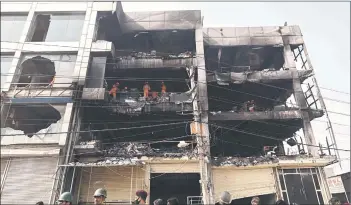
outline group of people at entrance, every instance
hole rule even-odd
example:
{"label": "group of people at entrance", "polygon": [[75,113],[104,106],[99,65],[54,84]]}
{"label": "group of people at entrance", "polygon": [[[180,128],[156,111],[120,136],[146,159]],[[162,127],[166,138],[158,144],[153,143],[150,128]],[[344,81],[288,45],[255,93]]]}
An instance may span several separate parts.
{"label": "group of people at entrance", "polygon": [[[107,192],[104,188],[100,188],[95,191],[93,196],[95,205],[102,205],[107,203],[105,201],[107,197]],[[57,205],[73,205],[73,198],[71,193],[69,192],[66,192],[62,193],[57,201]],[[147,200],[148,194],[145,190],[140,190],[135,193],[136,198],[134,202],[131,203],[133,204],[146,204]],[[220,196],[219,200],[214,204],[217,205],[227,205],[232,204],[232,198],[230,193],[225,191]],[[174,197],[170,198],[165,202],[161,199],[157,199],[151,203],[154,205],[179,205],[179,202],[177,198]],[[341,205],[341,204],[340,200],[334,197],[329,200],[329,204],[332,205]],[[254,197],[253,197],[251,201],[251,205],[260,205],[260,198],[256,196]],[[282,200],[278,200],[275,204],[276,205],[288,205],[288,203]],[[44,205],[44,203],[43,202],[39,202],[35,205]],[[351,204],[346,204],[349,205]]]}
{"label": "group of people at entrance", "polygon": [[[95,191],[93,196],[94,200],[94,205],[101,205],[106,204],[107,193],[106,189],[100,188]],[[73,197],[71,193],[69,192],[66,192],[62,193],[57,201],[57,205],[73,205]],[[136,192],[136,198],[134,202],[131,203],[133,204],[146,204],[146,201],[148,196],[147,192],[143,190],[140,190]],[[179,205],[178,199],[173,197],[174,198],[169,198],[167,201],[167,205]],[[153,202],[154,205],[163,205],[163,201],[162,199],[158,199]],[[43,202],[39,202],[35,205],[44,205]]]}
{"label": "group of people at entrance", "polygon": [[[154,99],[158,96],[158,93],[156,91],[152,91],[151,93],[151,88],[148,82],[145,82],[144,86],[143,87],[143,95],[146,100],[150,99],[149,98],[150,92],[153,100]],[[116,82],[112,87],[109,93],[112,97],[113,101],[116,101],[116,96],[119,90],[119,82]],[[164,82],[162,80],[161,85],[161,94],[163,97],[166,93],[167,88]],[[126,86],[124,89],[125,92],[128,92],[128,88]]]}

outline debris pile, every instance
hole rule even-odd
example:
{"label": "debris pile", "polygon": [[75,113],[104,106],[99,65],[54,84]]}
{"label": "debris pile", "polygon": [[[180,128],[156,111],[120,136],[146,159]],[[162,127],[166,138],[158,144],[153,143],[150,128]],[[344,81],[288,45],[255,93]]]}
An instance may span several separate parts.
{"label": "debris pile", "polygon": [[253,166],[261,164],[269,164],[276,163],[279,161],[277,157],[260,156],[258,157],[245,157],[247,158],[241,157],[214,157],[212,161],[212,164],[215,166],[232,166],[234,165],[239,167],[240,166]]}
{"label": "debris pile", "polygon": [[149,52],[135,52],[135,51],[126,56],[121,56],[120,55],[119,60],[126,60],[145,59],[160,59],[164,60],[169,59],[180,59],[191,58],[195,56],[195,54],[189,51],[184,52],[179,54],[164,54],[162,53],[158,55],[156,50],[152,50]]}
{"label": "debris pile", "polygon": [[132,158],[114,157],[106,157],[106,158],[98,160],[95,162],[84,163],[80,162],[73,162],[69,163],[69,165],[82,166],[97,166],[116,165],[142,165],[146,163],[142,161],[137,158]]}
{"label": "debris pile", "polygon": [[179,158],[181,157],[194,155],[194,151],[189,147],[190,148],[183,148],[181,149],[176,147],[174,148],[169,148],[155,149],[151,148],[149,144],[143,143],[134,143],[129,142],[125,143],[117,143],[115,144],[111,147],[105,150],[103,154],[106,157],[121,157],[128,158],[137,157],[139,158],[144,156],[149,157],[162,157]]}

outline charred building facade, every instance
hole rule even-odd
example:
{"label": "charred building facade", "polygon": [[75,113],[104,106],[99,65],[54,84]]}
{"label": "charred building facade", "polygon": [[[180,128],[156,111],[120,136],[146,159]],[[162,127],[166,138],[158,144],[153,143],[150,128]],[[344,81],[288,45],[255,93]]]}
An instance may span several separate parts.
{"label": "charred building facade", "polygon": [[[2,78],[1,135],[1,203],[8,204],[34,203],[38,201],[53,203],[62,192],[69,191],[73,194],[75,203],[92,203],[94,190],[102,187],[108,190],[108,202],[131,203],[136,190],[143,189],[149,193],[148,202],[161,198],[177,197],[182,204],[213,204],[224,190],[230,192],[235,203],[249,203],[252,196],[259,196],[264,204],[269,204],[278,199],[300,204],[324,204],[331,196],[327,186],[323,167],[335,161],[335,156],[321,153],[310,122],[324,115],[325,107],[320,94],[315,96],[312,88],[316,83],[304,88],[303,81],[316,81],[299,26],[204,28],[201,11],[124,12],[121,2],[80,2],[50,3],[46,2],[10,3],[1,2],[1,72]],[[299,147],[299,154],[286,153],[285,146]],[[303,129],[303,137],[297,137],[296,132]]]}

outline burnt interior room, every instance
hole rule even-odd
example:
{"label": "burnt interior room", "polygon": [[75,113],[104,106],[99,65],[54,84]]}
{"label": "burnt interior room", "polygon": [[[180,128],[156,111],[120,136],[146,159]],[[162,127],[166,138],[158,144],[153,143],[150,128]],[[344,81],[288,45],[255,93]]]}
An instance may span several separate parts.
{"label": "burnt interior room", "polygon": [[[261,195],[257,196],[260,198],[260,204],[265,205],[271,204],[275,204],[276,200],[276,195],[274,194],[264,194],[266,195]],[[235,205],[236,204],[251,204],[252,197],[247,197],[243,198],[237,199],[232,200],[231,204]]]}
{"label": "burnt interior room", "polygon": [[105,74],[105,79],[108,85],[108,88],[111,89],[113,84],[117,82],[119,83],[119,88],[121,89],[128,88],[128,90],[132,89],[137,89],[141,94],[146,81],[149,85],[152,91],[161,92],[161,84],[163,80],[167,88],[167,92],[173,92],[180,93],[189,91],[190,81],[186,69],[178,68],[170,69],[172,68],[153,68],[129,69],[117,69],[112,66],[107,66]]}
{"label": "burnt interior room", "polygon": [[187,196],[200,196],[200,185],[199,181],[200,179],[200,175],[196,173],[151,173],[150,188],[150,203],[159,198],[163,200],[166,204],[167,199],[172,197],[176,197],[180,204],[187,204]]}
{"label": "burnt interior room", "polygon": [[55,65],[54,62],[49,59],[39,56],[35,56],[35,57],[27,59],[21,64],[19,69],[18,69],[17,73],[20,73],[20,75],[16,76],[14,80],[15,83],[18,83],[17,87],[25,87],[29,85],[29,84],[39,86],[46,86],[50,84],[50,83],[53,79],[56,73],[55,69]]}
{"label": "burnt interior room", "polygon": [[272,110],[274,106],[279,105],[285,105],[286,100],[291,96],[293,88],[292,80],[275,80],[268,84],[246,82],[241,84],[236,84],[230,83],[229,86],[225,86],[219,85],[214,82],[208,83],[208,93],[209,107],[211,111],[217,111],[234,110],[234,107],[239,110],[243,107],[243,103],[249,101],[254,100],[255,106],[255,111],[261,111]]}
{"label": "burnt interior room", "polygon": [[[131,33],[125,33],[120,37],[113,42],[115,46],[116,50],[116,55],[120,57],[133,55],[133,53],[143,52],[144,53],[149,54],[154,57],[171,58],[175,58],[180,54],[185,52],[189,52],[193,53],[196,51],[195,40],[195,30],[164,30],[162,31],[138,31]],[[150,56],[148,55],[143,57]]]}
{"label": "burnt interior room", "polygon": [[[192,116],[188,115],[189,116],[170,114],[152,114],[136,116],[120,115],[112,115],[108,109],[96,107],[88,107],[90,106],[84,108],[82,119],[82,126],[81,130],[88,131],[81,134],[81,141],[100,140],[104,145],[106,149],[116,143],[130,142],[147,143],[145,144],[151,143],[151,148],[159,149],[164,148],[177,151],[178,149],[177,144],[181,141],[192,141],[193,136],[190,136],[190,124],[186,122],[192,121]],[[163,140],[172,142],[152,143],[153,142],[158,142]],[[95,132],[90,130],[97,130]]]}
{"label": "burnt interior room", "polygon": [[[238,121],[216,122],[215,124],[211,124],[210,128],[211,138],[211,154],[218,157],[225,156],[239,156],[241,157],[258,156],[264,155],[263,148],[265,146],[278,146],[284,140],[294,136],[294,133],[301,128],[303,123],[301,119],[295,119],[293,120],[283,120],[275,121],[277,120],[261,121]],[[283,150],[276,150],[276,154],[283,153]]]}
{"label": "burnt interior room", "polygon": [[2,110],[1,117],[2,124],[3,128],[9,127],[15,130],[22,130],[28,137],[32,137],[34,132],[36,133],[43,129],[47,128],[53,123],[55,123],[61,119],[61,115],[59,111],[49,104],[29,104],[31,105],[23,104],[7,106]]}
{"label": "burnt interior room", "polygon": [[205,46],[204,52],[205,50],[206,65],[206,69],[210,71],[221,71],[242,72],[248,70],[240,67],[245,66],[250,66],[250,70],[254,71],[258,71],[271,68],[276,70],[280,70],[284,64],[283,47],[263,46],[249,46],[221,47],[221,52],[219,52],[220,48],[219,47]]}

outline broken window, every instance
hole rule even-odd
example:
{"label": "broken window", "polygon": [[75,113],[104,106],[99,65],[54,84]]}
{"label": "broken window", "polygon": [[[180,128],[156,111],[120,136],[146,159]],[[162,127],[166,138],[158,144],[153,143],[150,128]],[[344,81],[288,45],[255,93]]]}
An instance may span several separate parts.
{"label": "broken window", "polygon": [[[35,104],[25,105],[21,104],[19,105],[12,105],[8,111],[8,115],[5,115],[4,122],[1,123],[4,124],[1,129],[2,138],[3,142],[13,141],[13,138],[21,137],[17,139],[24,139],[23,134],[28,137],[37,137],[41,140],[47,137],[49,137],[45,139],[51,140],[56,143],[60,134],[51,134],[61,131],[62,121],[62,117],[64,114],[66,106],[64,105]],[[7,135],[14,135],[12,136],[5,136]]]}
{"label": "broken window", "polygon": [[81,37],[81,34],[84,22],[85,14],[40,14],[36,16],[34,28],[32,31],[33,33],[30,41],[35,42],[40,42],[45,41],[43,42],[64,41],[79,41]]}
{"label": "broken window", "polygon": [[24,87],[29,85],[34,86],[47,86],[50,84],[55,87],[67,87],[71,86],[72,80],[72,75],[75,65],[76,59],[76,55],[67,54],[57,55],[41,55],[37,54],[33,55],[25,55],[22,59],[19,67],[16,71],[16,76],[13,81],[13,85],[17,85],[19,87]]}
{"label": "broken window", "polygon": [[23,15],[5,15],[1,14],[1,41],[4,42],[12,42],[16,43],[19,41],[23,31],[24,25],[26,21],[27,17],[27,14]]}
{"label": "broken window", "polygon": [[1,88],[3,87],[6,82],[7,77],[9,74],[9,70],[11,66],[13,58],[13,56],[7,55],[1,55]]}

